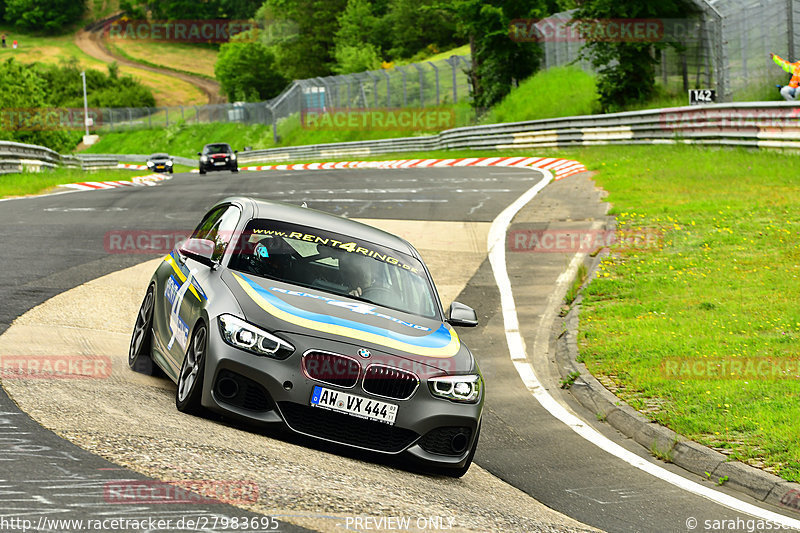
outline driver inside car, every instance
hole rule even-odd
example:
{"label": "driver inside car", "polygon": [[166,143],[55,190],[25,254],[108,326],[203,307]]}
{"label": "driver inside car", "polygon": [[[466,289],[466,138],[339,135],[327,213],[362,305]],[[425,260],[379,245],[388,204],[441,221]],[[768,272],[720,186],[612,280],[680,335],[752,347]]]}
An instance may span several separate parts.
{"label": "driver inside car", "polygon": [[348,290],[348,294],[355,296],[360,297],[376,282],[374,273],[373,260],[365,257],[348,252],[340,255],[338,259],[338,266],[342,281]]}
{"label": "driver inside car", "polygon": [[271,236],[267,236],[255,242],[250,241],[253,246],[252,251],[249,255],[251,271],[258,275],[283,280],[291,280],[293,276],[292,248],[280,237]]}

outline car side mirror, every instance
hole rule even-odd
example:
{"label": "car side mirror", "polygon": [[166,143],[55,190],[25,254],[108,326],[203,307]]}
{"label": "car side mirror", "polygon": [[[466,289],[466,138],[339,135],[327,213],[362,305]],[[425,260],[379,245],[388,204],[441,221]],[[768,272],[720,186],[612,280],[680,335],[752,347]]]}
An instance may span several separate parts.
{"label": "car side mirror", "polygon": [[190,238],[180,245],[179,252],[184,255],[192,258],[200,262],[209,266],[211,266],[215,263],[212,259],[215,248],[215,244],[213,241],[206,239],[202,239]]}
{"label": "car side mirror", "polygon": [[238,153],[238,150],[234,150],[234,153]]}
{"label": "car side mirror", "polygon": [[468,327],[474,327],[478,325],[478,321],[476,313],[471,307],[458,302],[453,302],[450,307],[449,312],[449,317],[446,321],[453,326]]}
{"label": "car side mirror", "polygon": [[199,156],[203,154],[200,152],[197,153],[198,157]]}

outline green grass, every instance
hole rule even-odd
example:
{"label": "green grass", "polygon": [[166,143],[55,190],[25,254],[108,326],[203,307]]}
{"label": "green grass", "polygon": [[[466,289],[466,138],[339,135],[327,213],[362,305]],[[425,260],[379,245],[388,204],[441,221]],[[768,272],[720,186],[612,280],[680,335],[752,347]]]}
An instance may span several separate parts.
{"label": "green grass", "polygon": [[469,43],[465,45],[438,53],[424,59],[424,61],[430,61],[434,62],[444,60],[449,58],[454,55],[465,56],[469,56],[471,52]]}
{"label": "green grass", "polygon": [[[601,264],[599,276],[585,291],[579,339],[581,357],[591,372],[609,377],[618,385],[617,394],[655,421],[705,445],[726,449],[730,457],[762,467],[792,481],[800,481],[800,370],[800,304],[796,296],[800,287],[800,179],[791,171],[799,161],[798,156],[766,151],[714,150],[682,146],[626,147],[605,146],[563,152],[599,172],[594,180],[607,191],[620,227],[660,235],[657,246],[619,251]],[[753,372],[704,377],[706,367],[718,372],[717,364],[754,363],[768,360],[794,368],[792,377],[773,379],[771,362]],[[680,375],[668,370],[680,358],[701,364]]]}
{"label": "green grass", "polygon": [[538,73],[524,81],[482,118],[481,122],[488,123],[511,122],[592,114],[600,111],[594,78],[577,67],[556,67]]}
{"label": "green grass", "polygon": [[[294,116],[280,121],[278,129],[279,143],[274,144],[272,126],[260,124],[251,125],[235,123],[196,124],[184,122],[173,123],[169,126],[118,132],[99,131],[101,140],[86,150],[91,153],[122,153],[143,154],[158,151],[166,151],[173,155],[194,157],[204,144],[217,141],[230,143],[236,150],[248,146],[257,149],[278,147],[416,136],[436,133],[435,131],[427,132],[410,129],[355,129],[343,131],[308,128],[301,125],[298,117]],[[454,111],[455,126],[470,125],[472,121],[473,113],[467,103],[448,107]]]}
{"label": "green grass", "polygon": [[135,176],[146,175],[148,171],[117,170],[118,169],[87,172],[77,169],[61,168],[39,172],[27,172],[12,174],[0,175],[0,198],[24,196],[46,192],[62,184],[89,181],[105,181],[112,180],[116,181],[129,180]]}

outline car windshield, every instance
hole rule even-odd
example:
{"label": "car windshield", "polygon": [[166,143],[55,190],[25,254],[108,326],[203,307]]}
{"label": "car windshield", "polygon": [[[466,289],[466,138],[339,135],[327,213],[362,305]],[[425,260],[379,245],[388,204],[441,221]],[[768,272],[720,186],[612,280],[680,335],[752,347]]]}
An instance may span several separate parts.
{"label": "car windshield", "polygon": [[437,316],[434,293],[424,268],[420,261],[404,253],[368,242],[318,229],[292,225],[265,219],[255,219],[249,222],[232,254],[230,268],[234,270],[334,294],[349,297],[412,314],[432,318]]}
{"label": "car windshield", "polygon": [[213,144],[204,146],[203,153],[207,154],[222,153],[230,153],[231,151],[230,146],[226,144]]}

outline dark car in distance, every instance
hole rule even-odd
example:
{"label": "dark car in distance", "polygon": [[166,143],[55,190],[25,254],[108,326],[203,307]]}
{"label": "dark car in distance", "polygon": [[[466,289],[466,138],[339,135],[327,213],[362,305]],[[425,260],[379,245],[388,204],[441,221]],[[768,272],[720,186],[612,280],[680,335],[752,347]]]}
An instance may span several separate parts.
{"label": "dark car in distance", "polygon": [[199,164],[199,173],[204,174],[209,171],[224,170],[228,170],[232,172],[238,172],[237,150],[233,150],[229,144],[225,143],[211,143],[205,145],[201,152],[197,152],[200,157]]}
{"label": "dark car in distance", "polygon": [[417,250],[404,239],[360,223],[311,209],[238,196],[219,202],[205,215],[189,240],[164,258],[149,282],[130,343],[129,366],[148,375],[161,368],[177,385],[176,406],[182,412],[197,412],[207,409],[248,423],[279,427],[331,443],[408,459],[424,465],[430,471],[460,478],[469,469],[478,443],[485,391],[477,361],[453,328],[477,326],[476,311],[455,301],[445,313],[430,274]]}
{"label": "dark car in distance", "polygon": [[146,163],[148,169],[154,172],[173,173],[173,158],[166,153],[155,153],[150,155]]}

